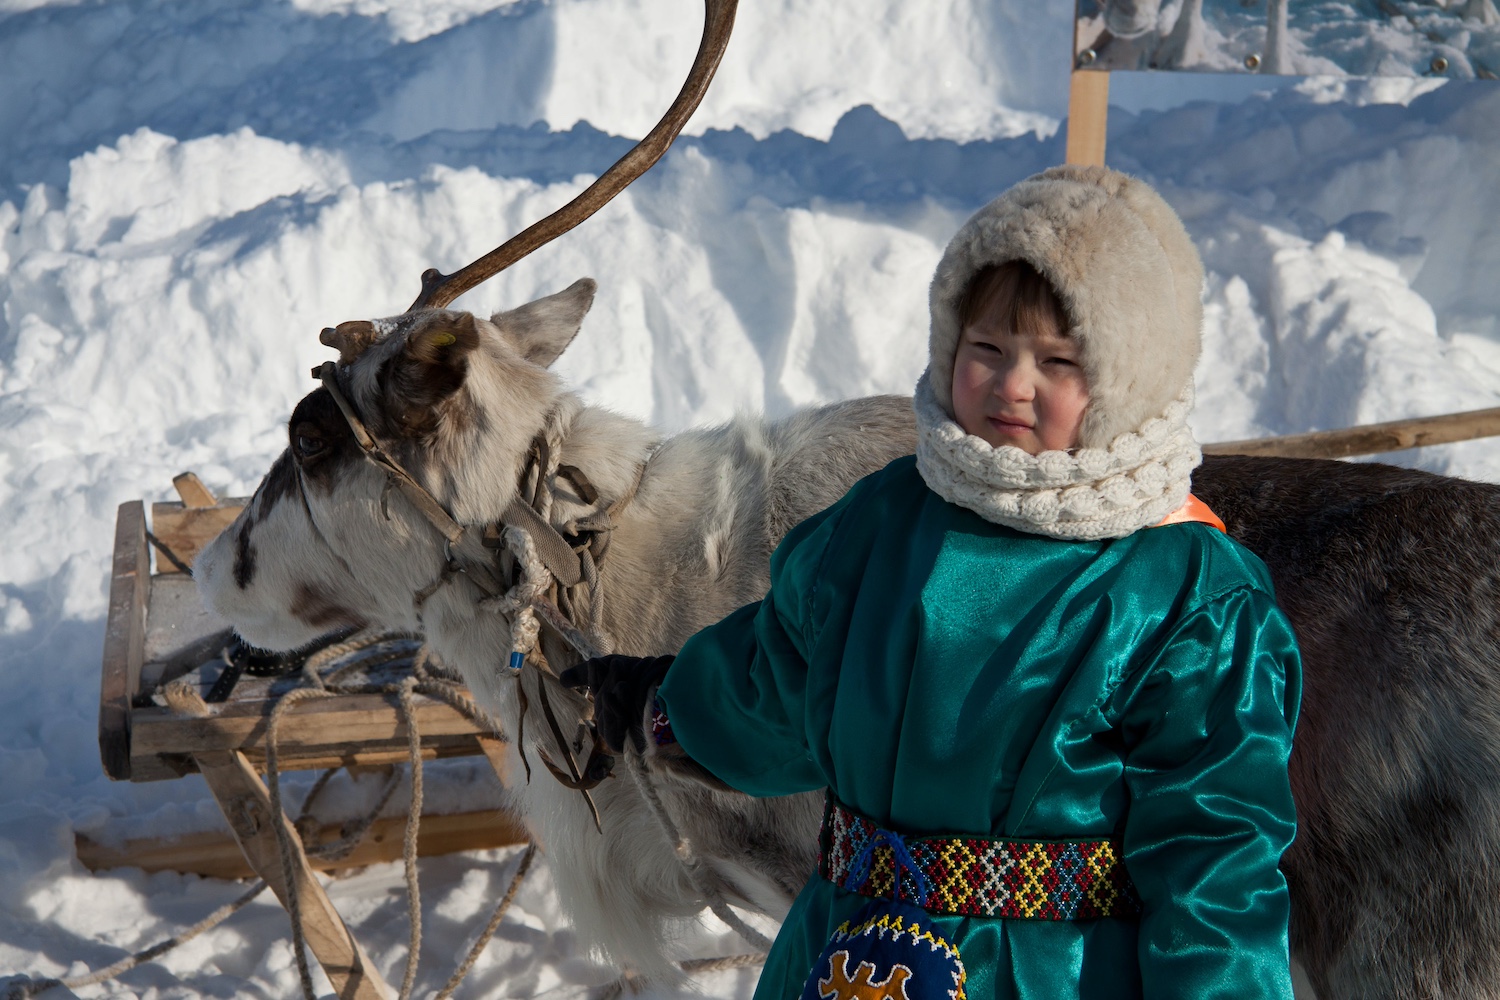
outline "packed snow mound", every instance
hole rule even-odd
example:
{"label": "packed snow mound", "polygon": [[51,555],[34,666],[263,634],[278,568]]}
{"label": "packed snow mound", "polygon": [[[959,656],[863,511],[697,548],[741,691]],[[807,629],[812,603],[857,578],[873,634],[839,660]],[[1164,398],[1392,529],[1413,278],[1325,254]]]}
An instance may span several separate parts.
{"label": "packed snow mound", "polygon": [[[381,0],[304,0],[296,5],[230,0],[190,8],[160,0],[65,4],[0,15],[0,198],[20,184],[66,182],[62,170],[73,156],[143,127],[184,140],[249,127],[260,135],[299,144],[339,147],[365,136],[396,143],[437,130],[482,130],[539,123],[565,130],[583,119],[614,135],[643,136],[671,103],[698,47],[703,18],[700,0],[444,0],[430,5]],[[760,137],[784,128],[824,139],[846,109],[869,102],[914,136],[990,137],[1052,131],[1065,110],[1071,3],[1059,0],[1012,5],[970,0],[934,4],[887,0],[842,5],[775,0],[740,5],[732,44],[688,132],[741,127]]]}
{"label": "packed snow mound", "polygon": [[[0,512],[32,520],[63,504],[90,511],[72,534],[99,566],[108,548],[110,482],[118,499],[159,491],[172,472],[192,466],[222,491],[247,492],[282,444],[279,423],[310,386],[305,371],[325,356],[315,331],[345,319],[399,313],[427,265],[450,270],[577,194],[589,177],[556,180],[575,159],[600,167],[627,143],[581,126],[511,150],[503,177],[476,166],[429,166],[410,179],[357,181],[357,174],[388,174],[426,155],[462,162],[472,146],[445,132],[381,156],[294,145],[243,130],[185,141],[142,129],[72,161],[66,190],[34,187],[22,205],[0,204],[7,315],[0,365],[0,412],[9,427]],[[1271,99],[1116,116],[1111,161],[1159,184],[1197,238],[1210,274],[1205,354],[1196,427],[1205,441],[1285,433],[1494,404],[1500,231],[1471,222],[1500,213],[1500,192],[1492,183],[1500,89],[1452,86],[1400,106],[1339,107],[1285,92]],[[589,274],[602,284],[594,310],[559,368],[589,399],[670,428],[868,393],[909,391],[924,361],[925,281],[948,234],[992,193],[1058,159],[1060,140],[1029,137],[969,142],[910,139],[875,110],[849,111],[825,141],[783,131],[759,140],[739,131],[688,139],[658,168],[582,228],[459,301],[480,313],[508,308]],[[27,586],[55,575],[57,541],[39,537],[12,545],[5,568],[15,584]],[[1500,477],[1484,445],[1424,455],[1425,467],[1477,477]],[[100,608],[99,579],[59,593],[69,616]],[[489,144],[542,137],[533,130],[498,129]],[[98,465],[95,477],[66,473],[81,452]]]}

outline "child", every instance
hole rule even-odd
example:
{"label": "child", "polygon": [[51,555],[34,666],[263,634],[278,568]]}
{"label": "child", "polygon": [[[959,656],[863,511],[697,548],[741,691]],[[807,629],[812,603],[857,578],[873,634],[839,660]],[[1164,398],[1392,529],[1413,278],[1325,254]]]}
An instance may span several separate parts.
{"label": "child", "polygon": [[1194,998],[1291,998],[1287,942],[1288,890],[1276,864],[1295,833],[1287,763],[1300,689],[1299,653],[1262,563],[1189,504],[1189,473],[1202,460],[1185,422],[1199,347],[1201,263],[1176,214],[1145,184],[1107,169],[1060,167],[1023,181],[973,217],[950,242],[931,286],[930,366],[916,387],[919,452],[858,483],[840,502],[791,530],[773,556],[767,597],[693,636],[674,659],[605,658],[574,669],[594,688],[601,734],[614,744],[648,724],[723,782],[756,796],[829,788],[819,871],[796,900],[769,955],[755,998]]}

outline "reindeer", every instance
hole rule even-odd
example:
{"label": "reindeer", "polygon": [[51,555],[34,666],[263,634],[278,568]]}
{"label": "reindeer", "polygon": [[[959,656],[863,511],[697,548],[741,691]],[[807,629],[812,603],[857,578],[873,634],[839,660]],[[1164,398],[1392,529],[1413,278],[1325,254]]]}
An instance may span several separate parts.
{"label": "reindeer", "polygon": [[[321,370],[324,387],[304,398],[292,415],[288,445],[238,520],[198,556],[193,571],[204,597],[254,645],[282,650],[303,645],[333,628],[373,624],[420,631],[495,717],[515,724],[510,747],[513,800],[534,837],[550,854],[559,897],[585,941],[645,975],[671,981],[677,973],[662,951],[675,922],[695,916],[715,893],[772,915],[782,915],[816,866],[820,795],[761,801],[664,771],[660,801],[712,877],[707,887],[684,866],[634,782],[601,780],[608,763],[595,752],[581,768],[573,759],[591,711],[585,700],[552,680],[584,648],[669,652],[699,628],[764,595],[773,546],[791,526],[831,503],[860,478],[915,448],[909,399],[881,396],[804,411],[772,424],[749,418],[664,439],[643,424],[581,403],[548,369],[579,331],[596,289],[591,279],[488,320],[442,309],[453,298],[590,215],[661,156],[701,98],[729,35],[735,0],[707,0],[703,42],[682,92],[657,128],[574,201],[451,277],[428,270],[418,302],[393,321],[343,323],[322,335],[341,357]],[[548,578],[518,605],[500,592],[527,573]],[[553,608],[549,632],[518,639],[538,602]],[[515,551],[492,558],[506,527]],[[531,775],[537,761],[568,784]],[[685,760],[676,768],[706,778]]]}
{"label": "reindeer", "polygon": [[[595,289],[586,279],[561,292],[488,320],[441,310],[421,310],[391,321],[384,336],[340,363],[337,382],[369,434],[461,524],[478,526],[510,522],[526,479],[551,500],[538,515],[568,534],[589,534],[601,554],[594,588],[575,575],[566,608],[592,627],[598,647],[647,652],[672,652],[695,630],[764,595],[771,549],[789,527],[837,499],[856,479],[915,448],[909,400],[880,396],[804,411],[772,424],[751,419],[662,439],[638,421],[584,405],[547,370],[577,332]],[[512,678],[506,668],[513,617],[480,606],[486,594],[468,573],[450,574],[454,559],[476,568],[492,561],[477,531],[450,546],[416,506],[389,491],[387,472],[366,459],[332,392],[327,386],[301,400],[289,423],[290,443],[236,522],[202,552],[193,567],[202,594],[253,645],[281,649],[303,645],[334,627],[372,624],[421,631],[444,661],[459,670],[479,701],[502,721],[514,722],[511,775],[567,756],[551,734],[574,734],[588,714],[584,701],[535,670]],[[543,773],[512,787],[515,803],[538,842],[550,853],[560,897],[584,937],[644,973],[666,974],[660,950],[671,920],[694,915],[704,903],[628,778],[597,784],[598,831],[580,795]],[[663,785],[673,818],[736,900],[771,914],[782,914],[815,868],[821,796],[760,800],[677,780]],[[549,632],[540,644],[548,668],[559,671],[578,657]]]}
{"label": "reindeer", "polygon": [[[908,399],[877,396],[802,412],[772,424],[750,419],[662,439],[646,425],[585,405],[548,369],[577,333],[595,290],[590,280],[488,319],[440,308],[498,267],[566,229],[603,203],[593,187],[575,202],[451,278],[429,271],[413,309],[389,321],[344,323],[322,335],[341,355],[318,372],[324,385],[299,402],[288,424],[289,443],[238,520],[200,555],[193,569],[205,599],[254,645],[292,649],[339,625],[419,628],[489,710],[514,727],[509,755],[516,776],[538,763],[557,774],[514,783],[515,804],[551,857],[560,899],[588,943],[652,976],[674,976],[663,949],[675,925],[711,902],[663,837],[640,785],[602,778],[609,762],[594,755],[580,767],[590,706],[551,678],[589,647],[641,654],[673,652],[689,634],[765,592],[769,553],[785,530],[915,443]],[[1209,457],[1195,476],[1194,489],[1267,564],[1305,652],[1305,699],[1291,769],[1302,828],[1282,864],[1292,889],[1292,948],[1323,1000],[1500,997],[1500,789],[1500,488],[1382,466],[1288,459]],[[727,897],[778,917],[814,869],[818,797],[754,800],[728,791],[685,761],[649,756],[662,804]],[[712,0],[695,74],[702,86],[710,37],[733,0]],[[622,187],[650,156],[597,181]],[[541,608],[539,643],[521,626]],[[695,103],[678,96],[676,128]],[[645,142],[676,134],[665,119]],[[593,789],[598,826],[579,789]]]}
{"label": "reindeer", "polygon": [[1500,487],[1377,464],[1304,459],[1209,456],[1193,476],[1193,491],[1222,517],[1230,533],[1268,563],[1279,602],[1293,624],[1303,656],[1305,688],[1289,771],[1300,824],[1296,839],[1281,863],[1292,894],[1291,945],[1321,999],[1490,1000],[1500,997],[1500,673]]}

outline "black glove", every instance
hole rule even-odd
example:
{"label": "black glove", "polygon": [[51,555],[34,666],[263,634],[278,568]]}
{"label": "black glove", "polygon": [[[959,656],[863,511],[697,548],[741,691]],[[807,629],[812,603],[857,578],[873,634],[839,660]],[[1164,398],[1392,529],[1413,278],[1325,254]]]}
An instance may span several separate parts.
{"label": "black glove", "polygon": [[610,752],[617,753],[623,748],[627,733],[638,750],[644,751],[646,745],[643,724],[647,700],[654,688],[660,684],[673,660],[674,656],[640,657],[608,655],[585,661],[565,670],[558,679],[565,686],[580,690],[587,689],[594,699],[594,719],[598,737]]}

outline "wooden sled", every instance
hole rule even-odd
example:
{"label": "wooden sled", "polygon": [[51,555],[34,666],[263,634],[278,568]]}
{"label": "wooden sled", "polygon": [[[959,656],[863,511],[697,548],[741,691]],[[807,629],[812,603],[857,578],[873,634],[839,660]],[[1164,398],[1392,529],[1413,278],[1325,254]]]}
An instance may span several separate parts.
{"label": "wooden sled", "polygon": [[[312,862],[294,831],[290,879],[283,872],[275,824],[294,830],[283,811],[273,806],[265,781],[267,727],[279,685],[274,679],[245,675],[209,714],[185,714],[159,703],[163,686],[180,680],[206,698],[225,665],[220,653],[230,639],[230,626],[202,607],[191,578],[170,560],[189,566],[200,550],[235,519],[247,499],[218,500],[189,472],[173,480],[183,501],[152,504],[150,534],[142,501],[124,502],[118,510],[101,685],[99,740],[104,771],[115,780],[159,781],[197,772],[203,776],[226,818],[228,834],[197,834],[171,840],[135,840],[115,849],[78,834],[78,857],[92,869],[126,865],[232,878],[256,875],[267,882],[285,907],[295,893],[308,943],[341,997],[381,998],[394,996],[350,933],[313,874],[314,868],[347,867],[401,858],[403,816],[376,821],[356,851],[334,862]],[[291,705],[278,733],[278,770],[382,767],[408,760],[408,734],[393,696],[350,693]],[[448,703],[416,695],[415,712],[424,760],[484,754],[504,783],[502,743]],[[419,856],[524,843],[528,838],[517,817],[492,809],[455,815],[423,815],[417,852]],[[313,833],[325,841],[339,836],[335,825]]]}

